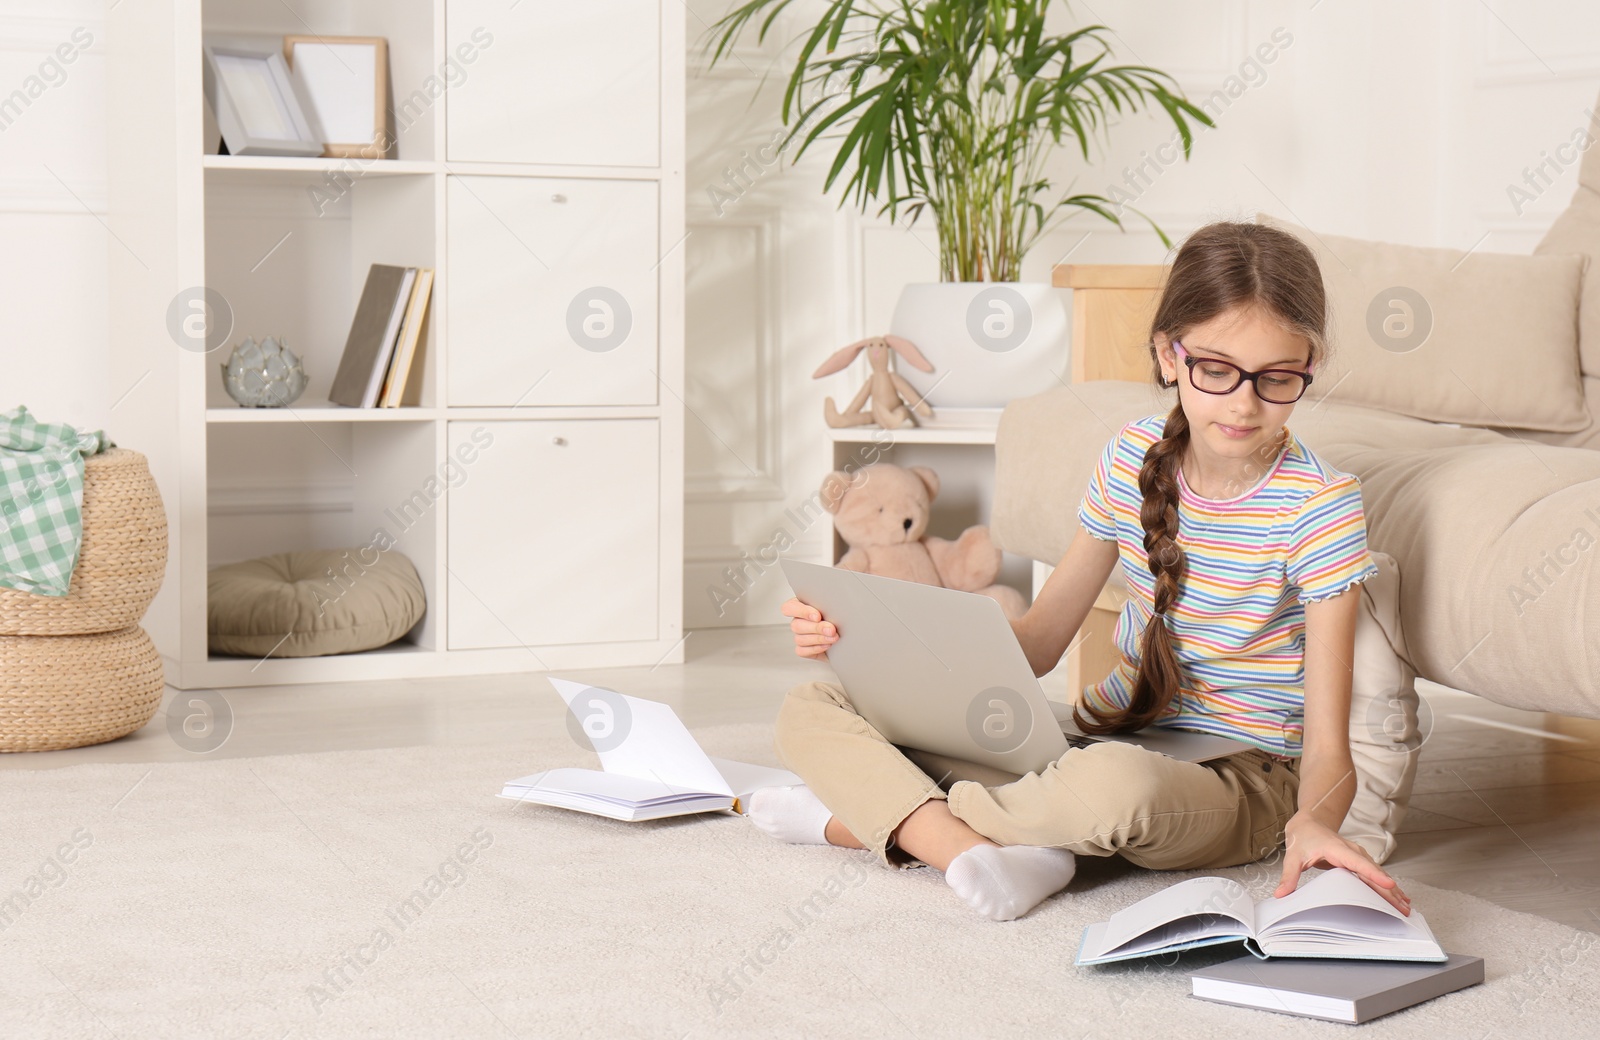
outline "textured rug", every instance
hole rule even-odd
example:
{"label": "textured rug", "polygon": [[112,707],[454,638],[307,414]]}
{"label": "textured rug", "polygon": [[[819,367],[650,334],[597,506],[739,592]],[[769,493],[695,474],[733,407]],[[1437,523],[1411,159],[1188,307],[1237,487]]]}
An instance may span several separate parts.
{"label": "textured rug", "polygon": [[[1083,927],[1162,887],[1206,873],[1237,877],[1260,899],[1277,884],[1276,862],[1208,872],[1149,872],[1118,858],[1083,859],[1070,887],[1018,922],[994,923],[975,916],[930,868],[890,871],[861,851],[777,844],[731,813],[631,824],[494,798],[503,781],[547,766],[595,764],[564,732],[518,746],[424,747],[151,765],[99,764],[1,775],[0,1036],[19,1037],[287,1037],[948,1036],[1346,1036],[1349,1027],[1192,999],[1185,971],[1239,955],[1239,945],[1186,952],[1173,965],[1136,962],[1080,969],[1072,963]],[[1600,937],[1397,875],[1447,950],[1484,956],[1487,982],[1362,1026],[1371,1037],[1591,1036],[1600,1017]],[[742,723],[697,731],[709,753],[771,764],[770,727]]]}

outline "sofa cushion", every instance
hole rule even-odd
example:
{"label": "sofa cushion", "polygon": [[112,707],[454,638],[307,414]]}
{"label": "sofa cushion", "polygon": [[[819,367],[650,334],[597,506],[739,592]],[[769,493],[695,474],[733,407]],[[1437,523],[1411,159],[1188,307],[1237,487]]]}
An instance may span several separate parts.
{"label": "sofa cushion", "polygon": [[1545,430],[1530,430],[1513,427],[1491,426],[1487,428],[1514,438],[1524,438],[1551,445],[1600,451],[1600,377],[1585,375],[1582,380],[1584,389],[1586,407],[1590,420],[1588,425],[1580,430],[1567,432],[1556,432]]}
{"label": "sofa cushion", "polygon": [[1585,429],[1591,420],[1585,407],[1578,352],[1578,299],[1586,258],[1567,254],[1528,256],[1402,245],[1317,233],[1260,212],[1256,221],[1296,234],[1316,255],[1329,296],[1331,357],[1317,369],[1306,399],[1329,398],[1431,421],[1569,432]]}
{"label": "sofa cushion", "polygon": [[1600,644],[1594,639],[1595,619],[1600,617],[1600,453],[1506,438],[1495,444],[1463,444],[1420,452],[1366,445],[1347,432],[1333,431],[1307,443],[1335,466],[1360,475],[1371,543],[1396,557],[1406,578],[1401,613],[1420,676],[1521,709],[1600,718]]}
{"label": "sofa cushion", "polygon": [[[1536,255],[1559,254],[1580,254],[1587,258],[1579,312],[1579,339],[1582,370],[1587,376],[1600,377],[1600,149],[1591,145],[1586,151],[1579,169],[1579,183],[1568,206],[1556,219],[1534,251]],[[1600,101],[1592,112],[1588,133],[1594,138],[1600,138]]]}
{"label": "sofa cushion", "polygon": [[[1592,637],[1600,615],[1600,452],[1543,445],[1487,430],[1430,423],[1326,399],[1298,404],[1286,424],[1315,454],[1361,481],[1370,549],[1393,555],[1405,577],[1400,608],[1413,663],[1422,678],[1525,709],[1600,718],[1600,644]],[[1067,386],[1013,402],[1003,412],[996,438],[996,480],[991,532],[1001,549],[1051,563],[1058,562],[1078,529],[1076,512],[1101,449],[1125,422],[1170,409],[1176,394],[1142,382],[1098,381]]]}
{"label": "sofa cushion", "polygon": [[[1600,376],[1600,192],[1580,183],[1567,209],[1560,214],[1534,250],[1536,256],[1580,255],[1585,262],[1578,319],[1581,370],[1589,376]],[[1600,147],[1590,150],[1589,159],[1600,153]]]}

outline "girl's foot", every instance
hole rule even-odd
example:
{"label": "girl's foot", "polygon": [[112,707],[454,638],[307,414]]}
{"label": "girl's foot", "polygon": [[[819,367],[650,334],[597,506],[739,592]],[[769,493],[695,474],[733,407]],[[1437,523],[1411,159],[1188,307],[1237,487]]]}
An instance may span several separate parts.
{"label": "girl's foot", "polygon": [[1065,849],[1029,846],[1001,846],[981,843],[953,858],[945,874],[946,881],[959,896],[981,914],[997,921],[1007,921],[1020,917],[1046,898],[1064,888],[1075,874],[1076,856]]}
{"label": "girl's foot", "polygon": [[751,794],[748,817],[760,830],[781,841],[804,844],[829,844],[824,832],[832,814],[806,785],[801,785],[761,788]]}

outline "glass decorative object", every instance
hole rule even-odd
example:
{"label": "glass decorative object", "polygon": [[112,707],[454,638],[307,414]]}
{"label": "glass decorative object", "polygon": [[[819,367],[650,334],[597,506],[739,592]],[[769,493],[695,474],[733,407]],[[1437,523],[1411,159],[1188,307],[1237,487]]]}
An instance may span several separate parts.
{"label": "glass decorative object", "polygon": [[293,403],[303,392],[307,384],[307,377],[300,359],[276,338],[266,336],[259,345],[251,337],[236,346],[222,368],[224,386],[229,396],[243,407],[282,407]]}

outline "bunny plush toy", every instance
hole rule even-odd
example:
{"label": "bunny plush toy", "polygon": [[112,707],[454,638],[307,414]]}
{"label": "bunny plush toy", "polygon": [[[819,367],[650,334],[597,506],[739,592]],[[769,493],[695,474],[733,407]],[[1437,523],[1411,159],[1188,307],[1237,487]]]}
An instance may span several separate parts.
{"label": "bunny plush toy", "polygon": [[871,367],[871,377],[842,412],[837,409],[831,396],[826,399],[824,413],[827,425],[834,428],[860,426],[875,422],[884,429],[896,429],[908,424],[915,425],[912,413],[928,418],[934,413],[913,387],[893,370],[892,353],[898,354],[921,371],[932,373],[934,367],[912,342],[901,337],[886,335],[860,340],[836,352],[813,373],[815,379],[844,370],[864,349]]}

